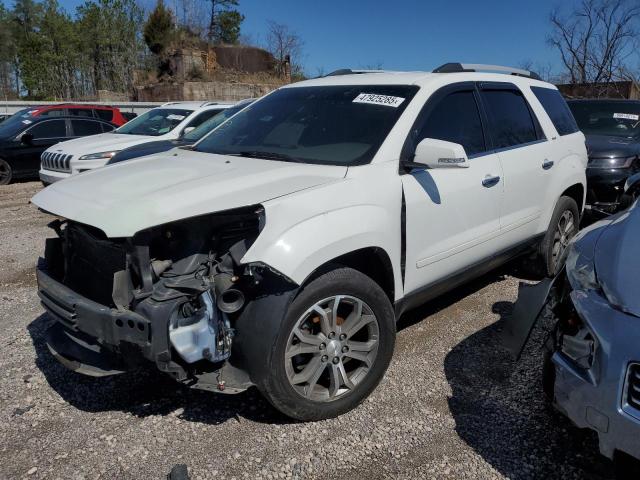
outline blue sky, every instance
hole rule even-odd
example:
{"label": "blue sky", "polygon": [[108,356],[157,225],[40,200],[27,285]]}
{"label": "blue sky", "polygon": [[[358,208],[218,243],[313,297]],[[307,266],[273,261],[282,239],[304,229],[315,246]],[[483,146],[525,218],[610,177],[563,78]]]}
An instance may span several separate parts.
{"label": "blue sky", "polygon": [[[240,0],[239,10],[246,16],[242,31],[259,42],[265,38],[267,20],[272,19],[289,26],[298,32],[305,42],[303,64],[308,75],[315,75],[321,67],[325,73],[338,68],[348,67],[361,68],[380,64],[385,69],[418,70],[430,69],[448,61],[497,64],[520,66],[526,59],[542,65],[558,66],[558,55],[545,43],[549,29],[548,17],[551,10],[559,4],[558,0],[519,1],[495,0],[472,1],[468,0],[449,1],[439,0],[323,0]],[[71,13],[81,0],[61,0],[62,5]],[[143,0],[145,5],[154,4],[156,0]]]}

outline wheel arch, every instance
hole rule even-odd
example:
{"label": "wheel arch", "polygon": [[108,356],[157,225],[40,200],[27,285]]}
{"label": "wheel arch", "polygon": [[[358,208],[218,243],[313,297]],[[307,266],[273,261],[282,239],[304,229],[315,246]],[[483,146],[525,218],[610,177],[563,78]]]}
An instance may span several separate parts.
{"label": "wheel arch", "polygon": [[561,194],[561,196],[566,196],[575,200],[578,206],[578,210],[581,215],[584,207],[585,193],[585,189],[583,184],[579,183],[575,183],[569,187],[564,190]]}
{"label": "wheel arch", "polygon": [[395,280],[392,263],[388,254],[383,248],[371,246],[362,248],[343,254],[324,263],[315,269],[301,284],[304,285],[336,266],[348,267],[358,271],[369,277],[381,287],[393,305],[395,298]]}

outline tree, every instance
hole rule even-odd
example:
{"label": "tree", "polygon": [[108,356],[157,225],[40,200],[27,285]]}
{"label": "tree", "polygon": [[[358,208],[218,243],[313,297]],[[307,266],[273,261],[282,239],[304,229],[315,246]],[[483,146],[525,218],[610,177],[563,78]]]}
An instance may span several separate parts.
{"label": "tree", "polygon": [[292,75],[302,74],[302,67],[300,63],[304,43],[298,34],[286,25],[280,24],[272,20],[268,21],[268,29],[266,43],[266,48],[275,58],[277,62],[277,71],[282,75],[284,72],[284,67],[287,59],[289,59],[291,71]]}
{"label": "tree", "polygon": [[605,83],[625,78],[625,71],[631,70],[629,65],[633,58],[638,59],[638,24],[640,17],[640,3],[636,0],[584,0],[566,16],[559,10],[553,11],[550,17],[552,29],[548,42],[559,51],[564,69],[564,74],[571,83]]}
{"label": "tree", "polygon": [[225,10],[218,13],[215,27],[213,39],[215,43],[232,44],[238,43],[240,32],[241,23],[244,21],[245,17],[236,10]]}
{"label": "tree", "polygon": [[150,14],[143,31],[144,39],[150,51],[157,55],[162,55],[171,43],[174,29],[174,24],[171,11],[165,7],[162,0],[158,0],[155,8]]}
{"label": "tree", "polygon": [[[216,37],[216,32],[220,32],[219,22],[221,14],[229,10],[233,7],[239,5],[239,0],[210,0],[211,5],[209,27],[207,36],[210,42],[214,42]],[[238,36],[239,34],[239,22],[238,24]],[[240,22],[245,18],[243,16]]]}
{"label": "tree", "polygon": [[3,4],[0,4],[0,97],[7,98],[19,95],[17,59],[17,47],[15,39],[15,29],[11,14],[8,10],[6,10]]}

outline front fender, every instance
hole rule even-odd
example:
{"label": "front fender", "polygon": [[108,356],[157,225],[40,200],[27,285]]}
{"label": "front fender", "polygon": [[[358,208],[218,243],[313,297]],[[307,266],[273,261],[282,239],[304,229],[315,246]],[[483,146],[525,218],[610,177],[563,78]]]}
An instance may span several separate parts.
{"label": "front fender", "polygon": [[[401,204],[401,186],[389,188],[392,183],[387,180],[386,188],[375,190],[353,189],[356,182],[348,181],[319,190],[303,192],[299,195],[265,203],[266,226],[242,259],[242,263],[261,262],[280,272],[300,286],[319,267],[342,255],[364,248],[376,247],[385,251],[391,261],[394,277],[394,289],[397,299],[402,297],[402,285],[400,268]],[[371,191],[377,192],[377,199],[367,198]],[[350,201],[352,205],[344,205]]]}

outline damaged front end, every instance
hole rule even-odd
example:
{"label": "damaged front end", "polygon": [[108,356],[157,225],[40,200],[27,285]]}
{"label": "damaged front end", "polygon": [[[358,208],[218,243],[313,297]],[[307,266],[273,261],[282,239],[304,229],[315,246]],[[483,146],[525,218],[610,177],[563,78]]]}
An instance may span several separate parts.
{"label": "damaged front end", "polygon": [[57,322],[49,329],[47,341],[53,355],[69,368],[88,375],[101,376],[124,372],[134,366],[150,362],[177,380],[195,388],[231,392],[244,390],[252,384],[245,369],[234,366],[233,351],[236,322],[248,301],[260,295],[262,283],[279,274],[262,265],[241,265],[241,259],[264,227],[264,209],[258,205],[188,219],[147,229],[130,238],[108,238],[99,229],[71,221],[55,221],[50,224],[58,236],[47,240],[44,259],[39,262],[37,274],[39,295],[43,305]]}
{"label": "damaged front end", "polygon": [[[565,268],[555,279],[548,279],[536,285],[521,285],[512,316],[507,322],[504,332],[505,344],[519,357],[535,324],[541,324],[544,343],[542,374],[544,391],[555,407],[572,421],[577,427],[590,429],[598,433],[600,452],[612,459],[618,451],[640,459],[640,445],[637,441],[640,430],[640,391],[638,379],[640,324],[638,317],[624,304],[615,301],[611,293],[617,285],[602,267],[606,255],[615,258],[605,239],[613,230],[615,222],[602,223],[580,233],[570,248]],[[636,262],[628,258],[627,263]]]}

